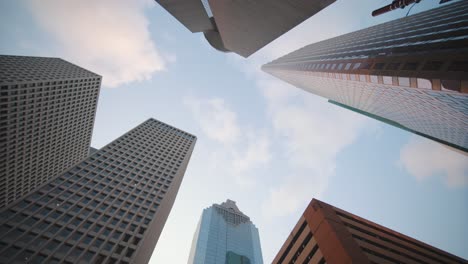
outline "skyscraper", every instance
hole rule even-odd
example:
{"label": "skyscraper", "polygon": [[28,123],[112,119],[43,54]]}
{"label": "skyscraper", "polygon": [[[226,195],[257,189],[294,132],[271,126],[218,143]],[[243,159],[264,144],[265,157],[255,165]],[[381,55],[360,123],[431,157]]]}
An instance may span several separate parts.
{"label": "skyscraper", "polygon": [[468,34],[465,27],[468,22],[468,1],[459,1],[430,10],[309,45],[264,65],[263,70],[295,86],[328,99],[332,103],[338,105],[466,152],[468,151]]}
{"label": "skyscraper", "polygon": [[99,150],[94,152],[62,174],[51,179],[24,198],[13,203],[0,212],[0,263],[147,263],[150,258],[175,199],[196,141],[196,137],[178,129],[153,119],[149,119]]}
{"label": "skyscraper", "polygon": [[274,259],[273,264],[291,263],[302,264],[331,264],[354,263],[364,264],[379,263],[459,263],[468,263],[468,261],[387,228],[315,199],[313,199],[303,214]]}
{"label": "skyscraper", "polygon": [[269,43],[334,2],[336,0],[316,0],[312,1],[302,0],[289,1],[277,0],[235,1],[201,0],[155,0],[188,29],[192,32],[203,32],[206,39],[215,49],[225,52],[234,52],[244,57],[249,56]]}
{"label": "skyscraper", "polygon": [[0,208],[4,207],[70,167],[88,155],[101,80],[101,76],[58,58],[50,58],[0,55]]}
{"label": "skyscraper", "polygon": [[193,240],[190,254],[188,264],[263,264],[258,230],[248,217],[239,210],[235,202],[228,199],[227,201],[220,204],[214,204],[210,207],[203,210],[202,216],[198,224]]}

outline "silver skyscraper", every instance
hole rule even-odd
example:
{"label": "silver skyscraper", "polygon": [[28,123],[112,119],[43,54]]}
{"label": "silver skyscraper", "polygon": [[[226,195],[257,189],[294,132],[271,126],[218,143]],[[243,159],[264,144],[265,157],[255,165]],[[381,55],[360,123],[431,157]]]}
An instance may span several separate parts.
{"label": "silver skyscraper", "polygon": [[295,86],[328,99],[335,104],[447,145],[464,152],[468,152],[468,34],[466,28],[468,21],[468,1],[460,1],[427,11],[309,45],[264,65],[263,70]]}

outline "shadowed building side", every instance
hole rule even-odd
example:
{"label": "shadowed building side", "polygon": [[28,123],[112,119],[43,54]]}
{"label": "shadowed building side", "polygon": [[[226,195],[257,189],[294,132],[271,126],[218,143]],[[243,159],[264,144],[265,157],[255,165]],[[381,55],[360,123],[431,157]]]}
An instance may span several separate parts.
{"label": "shadowed building side", "polygon": [[312,1],[300,0],[268,0],[246,1],[231,1],[205,0],[202,4],[202,0],[155,0],[192,32],[204,32],[205,37],[210,44],[217,50],[225,52],[231,51],[244,57],[248,57],[277,38],[301,23],[334,2],[336,0],[316,0]]}

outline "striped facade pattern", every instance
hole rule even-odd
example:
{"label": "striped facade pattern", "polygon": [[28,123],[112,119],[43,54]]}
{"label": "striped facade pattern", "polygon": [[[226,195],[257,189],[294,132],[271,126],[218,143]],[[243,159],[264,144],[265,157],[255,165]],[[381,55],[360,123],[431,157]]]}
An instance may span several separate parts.
{"label": "striped facade pattern", "polygon": [[306,46],[263,66],[263,70],[295,86],[338,103],[380,118],[421,135],[466,152],[468,148],[468,1],[458,1],[438,8],[378,25],[330,39]]}
{"label": "striped facade pattern", "polygon": [[313,199],[296,225],[273,261],[274,264],[292,263],[309,264],[322,264],[326,263],[333,264],[353,263],[368,264],[387,264],[402,263],[415,264],[419,263],[436,264],[442,263],[451,264],[468,263],[468,261],[382,226],[320,201]]}

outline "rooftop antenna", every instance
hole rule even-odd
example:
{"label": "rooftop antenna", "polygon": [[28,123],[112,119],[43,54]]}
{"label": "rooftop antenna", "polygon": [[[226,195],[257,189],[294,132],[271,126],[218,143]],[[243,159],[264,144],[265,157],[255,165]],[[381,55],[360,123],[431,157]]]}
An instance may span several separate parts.
{"label": "rooftop antenna", "polygon": [[[392,11],[399,8],[403,9],[404,8],[412,4],[416,4],[422,1],[420,0],[393,0],[392,3],[389,4],[373,11],[372,14],[373,17]],[[439,4],[442,4],[448,2],[453,0],[440,0]]]}

